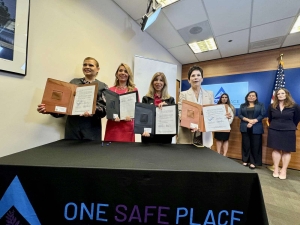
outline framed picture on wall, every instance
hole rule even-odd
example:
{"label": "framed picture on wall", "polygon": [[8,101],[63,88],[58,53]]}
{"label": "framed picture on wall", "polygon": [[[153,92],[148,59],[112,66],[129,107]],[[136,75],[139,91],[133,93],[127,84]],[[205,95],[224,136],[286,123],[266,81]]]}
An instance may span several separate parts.
{"label": "framed picture on wall", "polygon": [[3,71],[16,74],[25,76],[27,71],[27,54],[28,34],[29,18],[30,0],[0,0],[0,70]]}

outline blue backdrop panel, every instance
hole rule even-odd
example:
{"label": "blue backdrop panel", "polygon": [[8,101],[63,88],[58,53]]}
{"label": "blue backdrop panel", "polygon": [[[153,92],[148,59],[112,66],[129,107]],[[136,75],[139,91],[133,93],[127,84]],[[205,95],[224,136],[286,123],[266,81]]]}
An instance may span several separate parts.
{"label": "blue backdrop panel", "polygon": [[234,82],[232,83],[228,83],[212,84],[202,85],[203,89],[213,91],[214,95],[214,103],[217,104],[221,95],[226,92],[230,97],[231,104],[236,108],[239,108],[240,106],[244,101],[244,97],[248,92],[248,82]]}
{"label": "blue backdrop panel", "polygon": [[[270,102],[273,91],[276,74],[276,70],[271,71],[259,72],[242,74],[223,76],[208,78],[204,78],[202,85],[221,84],[225,83],[244,82],[248,82],[248,89],[249,91],[253,90],[257,92],[259,101],[265,104],[266,110]],[[285,75],[286,87],[291,93],[296,103],[300,104],[300,68],[294,68],[292,69],[285,69],[284,71]],[[189,89],[190,85],[187,80],[183,80],[181,89],[184,91]],[[214,95],[218,95],[215,92]]]}

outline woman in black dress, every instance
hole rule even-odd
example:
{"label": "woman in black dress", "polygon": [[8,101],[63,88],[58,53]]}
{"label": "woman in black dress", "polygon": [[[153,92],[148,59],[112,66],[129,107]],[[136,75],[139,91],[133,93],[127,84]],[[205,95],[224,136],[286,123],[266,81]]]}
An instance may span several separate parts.
{"label": "woman in black dress", "polygon": [[[287,172],[287,168],[289,164],[291,157],[291,153],[296,151],[296,131],[300,118],[300,106],[295,103],[289,91],[285,88],[277,89],[274,95],[274,102],[269,106],[268,111],[268,115],[269,125],[267,146],[273,149],[272,155],[274,167],[273,177],[282,179],[286,179]],[[279,165],[281,159],[282,161],[282,168],[279,172]]]}
{"label": "woman in black dress", "polygon": [[[221,154],[221,150],[223,146],[223,156],[226,156],[228,149],[228,142],[230,134],[230,132],[214,132],[214,137],[216,140],[217,153]],[[228,107],[228,112],[230,115],[229,119],[229,123],[231,124],[234,118],[235,113],[235,109],[233,105],[230,102],[229,95],[225,93],[223,93],[220,97],[218,103],[216,104],[226,104],[230,107]]]}
{"label": "woman in black dress", "polygon": [[[160,108],[164,105],[174,105],[175,101],[173,97],[171,97],[168,93],[168,89],[167,80],[165,74],[161,72],[156,72],[153,76],[151,80],[148,92],[142,99],[142,103],[150,104],[154,104],[156,106]],[[144,132],[142,135],[142,142],[145,143],[171,143],[172,141],[172,137],[175,135],[154,135],[147,133],[149,132]]]}
{"label": "woman in black dress", "polygon": [[250,91],[245,98],[245,103],[241,104],[238,116],[241,120],[240,127],[240,131],[242,135],[242,159],[244,167],[249,165],[249,169],[254,169],[258,166],[262,166],[262,135],[264,132],[262,122],[262,118],[263,120],[265,112],[265,108],[262,103],[258,102],[258,97],[256,91]]}

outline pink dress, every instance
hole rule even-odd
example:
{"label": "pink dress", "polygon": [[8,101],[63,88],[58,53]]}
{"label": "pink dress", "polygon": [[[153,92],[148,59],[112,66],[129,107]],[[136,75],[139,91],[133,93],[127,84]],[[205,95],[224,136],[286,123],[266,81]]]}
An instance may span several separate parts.
{"label": "pink dress", "polygon": [[[135,142],[134,125],[134,120],[130,121],[126,121],[122,120],[120,122],[116,122],[113,120],[109,120],[107,122],[105,134],[104,141],[125,142]],[[127,93],[127,88],[123,90],[119,89],[114,86],[108,89],[116,93],[121,94]],[[138,91],[137,87],[136,89],[135,87],[134,91]]]}

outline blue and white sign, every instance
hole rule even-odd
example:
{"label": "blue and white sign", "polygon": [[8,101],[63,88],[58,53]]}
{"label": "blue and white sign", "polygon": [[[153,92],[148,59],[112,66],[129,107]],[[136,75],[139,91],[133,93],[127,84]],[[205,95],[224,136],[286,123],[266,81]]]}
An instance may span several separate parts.
{"label": "blue and white sign", "polygon": [[236,82],[232,83],[222,83],[218,84],[202,85],[202,89],[213,91],[214,95],[214,103],[216,104],[223,93],[227,93],[229,95],[231,104],[236,108],[239,108],[241,104],[245,102],[245,97],[248,92],[248,82]]}

